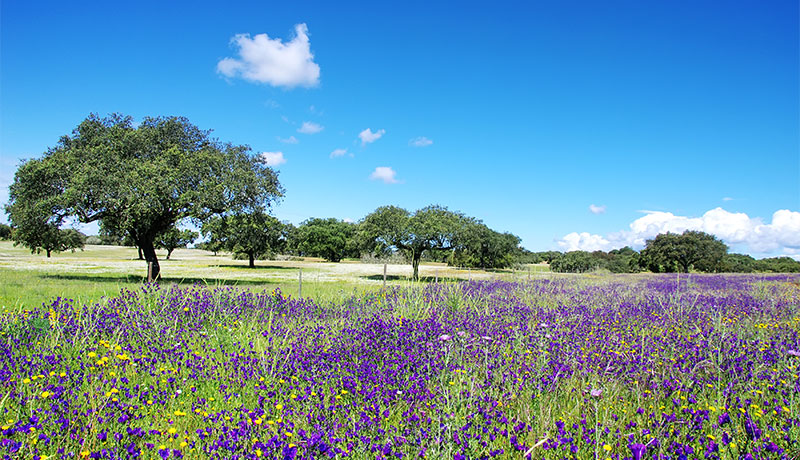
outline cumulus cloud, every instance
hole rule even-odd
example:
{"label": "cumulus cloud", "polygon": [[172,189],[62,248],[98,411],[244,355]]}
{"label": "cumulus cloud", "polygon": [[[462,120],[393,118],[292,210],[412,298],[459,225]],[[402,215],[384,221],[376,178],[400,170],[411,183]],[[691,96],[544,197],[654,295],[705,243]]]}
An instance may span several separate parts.
{"label": "cumulus cloud", "polygon": [[597,215],[598,214],[604,214],[606,211],[606,206],[604,205],[600,205],[590,204],[589,208],[590,212]]}
{"label": "cumulus cloud", "polygon": [[288,138],[285,139],[283,138],[278,137],[278,140],[283,143],[290,144],[298,144],[299,142],[299,140],[292,135]]}
{"label": "cumulus cloud", "polygon": [[282,152],[278,151],[279,152],[264,152],[260,155],[266,165],[273,167],[286,163],[286,160]]}
{"label": "cumulus cloud", "polygon": [[380,166],[382,167],[376,167],[374,171],[371,173],[370,178],[372,180],[378,180],[388,184],[398,183],[399,182],[396,178],[396,172],[390,167]]}
{"label": "cumulus cloud", "polygon": [[346,217],[343,220],[343,222],[348,223],[353,223],[355,222],[352,218]]}
{"label": "cumulus cloud", "polygon": [[338,148],[334,150],[330,153],[330,158],[334,158],[338,157],[343,156],[347,153],[347,149],[344,149]]}
{"label": "cumulus cloud", "polygon": [[360,132],[358,136],[361,140],[362,146],[376,141],[382,137],[385,133],[385,129],[381,129],[373,133],[370,128],[368,128]]}
{"label": "cumulus cloud", "polygon": [[325,128],[317,123],[305,121],[307,122],[303,122],[300,128],[298,128],[297,132],[305,134],[315,134],[320,132]]}
{"label": "cumulus cloud", "polygon": [[628,246],[640,249],[644,247],[647,239],[651,239],[662,233],[682,233],[687,230],[699,230],[714,235],[737,251],[761,254],[800,254],[800,212],[783,209],[773,212],[771,223],[764,223],[760,217],[751,217],[744,213],[730,212],[718,207],[708,211],[699,217],[680,216],[669,212],[657,211],[642,211],[645,215],[631,222],[628,229],[602,236],[585,232],[580,233],[574,232],[564,236],[557,244],[564,250],[608,250]]}
{"label": "cumulus cloud", "polygon": [[420,136],[422,137],[417,137],[409,141],[409,145],[413,146],[414,147],[426,147],[433,144],[433,140],[426,138],[428,137]]}
{"label": "cumulus cloud", "polygon": [[568,251],[582,250],[586,251],[605,250],[609,246],[610,242],[601,236],[583,232],[579,233],[573,232],[564,236],[558,243],[560,248],[564,251],[570,252]]}
{"label": "cumulus cloud", "polygon": [[268,84],[273,86],[291,88],[298,86],[314,87],[319,83],[320,67],[313,61],[314,57],[311,52],[307,26],[299,23],[295,28],[295,36],[289,41],[284,43],[280,38],[271,39],[267,34],[258,34],[252,37],[248,34],[238,34],[231,39],[231,43],[237,49],[238,57],[228,57],[219,61],[217,65],[217,72],[229,78],[239,77],[248,81]]}

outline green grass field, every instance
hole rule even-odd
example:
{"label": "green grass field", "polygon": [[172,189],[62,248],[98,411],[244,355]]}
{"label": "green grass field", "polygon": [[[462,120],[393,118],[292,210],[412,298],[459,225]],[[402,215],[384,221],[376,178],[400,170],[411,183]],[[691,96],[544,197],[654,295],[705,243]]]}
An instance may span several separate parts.
{"label": "green grass field", "polygon": [[[117,295],[122,289],[132,289],[141,285],[146,275],[146,262],[137,259],[136,249],[129,247],[105,246],[87,246],[83,251],[55,253],[49,259],[43,254],[32,254],[25,247],[16,247],[9,241],[0,241],[0,307],[9,310],[32,309],[57,297],[71,298],[81,303],[97,301],[100,297]],[[234,260],[229,253],[215,256],[210,252],[194,249],[177,249],[167,261],[163,250],[159,252],[161,268],[161,284],[191,285],[198,283],[209,286],[234,285],[257,291],[280,289],[285,295],[298,296],[300,274],[302,269],[302,296],[320,300],[338,300],[358,292],[380,288],[383,284],[383,265],[346,261],[339,263],[327,263],[319,259],[257,261],[255,269],[248,268],[246,260]],[[490,273],[478,270],[460,270],[441,264],[423,264],[420,268],[421,282],[440,281],[460,279],[526,279],[529,271],[499,271]],[[387,285],[410,284],[411,265],[387,265]],[[548,271],[546,266],[532,265],[530,272],[532,277],[541,276]]]}

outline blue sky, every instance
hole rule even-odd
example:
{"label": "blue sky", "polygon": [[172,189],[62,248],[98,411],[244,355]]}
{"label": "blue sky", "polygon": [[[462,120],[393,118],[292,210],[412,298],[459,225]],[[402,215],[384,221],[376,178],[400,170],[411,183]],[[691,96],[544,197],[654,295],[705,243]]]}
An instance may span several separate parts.
{"label": "blue sky", "polygon": [[413,210],[434,202],[482,219],[491,227],[519,235],[528,249],[604,249],[638,243],[660,231],[698,228],[717,234],[738,251],[758,255],[800,255],[800,153],[798,5],[796,1],[754,2],[499,2],[452,5],[410,1],[397,4],[322,2],[266,3],[138,2],[116,4],[89,2],[3,2],[0,33],[0,203],[7,201],[9,184],[19,160],[39,156],[89,114],[118,112],[134,116],[181,115],[225,141],[250,145],[256,153],[270,152],[287,193],[274,214],[296,224],[309,217],[333,217],[357,220],[379,206],[392,203]]}

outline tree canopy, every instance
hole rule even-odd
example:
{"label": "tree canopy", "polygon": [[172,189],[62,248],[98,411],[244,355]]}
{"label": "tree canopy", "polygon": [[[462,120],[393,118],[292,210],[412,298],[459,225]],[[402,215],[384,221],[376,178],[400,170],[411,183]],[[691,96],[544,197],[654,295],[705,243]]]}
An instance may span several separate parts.
{"label": "tree canopy", "polygon": [[723,262],[727,252],[728,246],[714,236],[704,232],[688,230],[681,234],[667,233],[657,235],[655,239],[647,240],[645,249],[641,253],[642,263],[653,272],[673,272],[677,271],[686,272],[693,267],[699,271],[714,272],[721,271],[725,268]]}
{"label": "tree canopy", "polygon": [[11,239],[12,235],[12,230],[10,226],[6,224],[0,224],[0,240],[7,240]]}
{"label": "tree canopy", "polygon": [[24,162],[16,172],[6,209],[12,224],[18,226],[29,219],[37,219],[57,228],[70,216],[84,223],[99,221],[109,234],[129,236],[143,252],[146,260],[153,263],[153,276],[158,276],[159,266],[155,250],[155,239],[185,217],[200,222],[214,215],[250,212],[266,212],[274,200],[282,196],[283,191],[276,174],[261,157],[253,154],[249,147],[222,143],[210,137],[210,132],[199,129],[183,117],[147,117],[137,126],[130,117],[115,114],[103,118],[92,114],[41,157]]}
{"label": "tree canopy", "polygon": [[156,243],[156,247],[158,248],[167,250],[166,260],[169,260],[173,251],[178,248],[184,248],[198,237],[198,233],[187,229],[181,231],[178,227],[173,227],[157,236]]}
{"label": "tree canopy", "polygon": [[322,257],[331,262],[338,262],[349,256],[358,256],[358,250],[355,246],[354,239],[356,228],[354,224],[345,222],[334,218],[323,219],[319,218],[312,218],[303,222],[291,236],[296,239],[295,248],[299,254],[317,257]]}
{"label": "tree canopy", "polygon": [[51,223],[43,221],[33,222],[29,220],[24,224],[17,227],[13,233],[13,238],[16,245],[22,245],[29,248],[32,253],[36,253],[45,252],[46,256],[50,259],[52,252],[76,251],[74,250],[85,248],[86,236],[77,230],[70,228],[62,229]]}
{"label": "tree canopy", "polygon": [[276,218],[263,212],[252,212],[227,215],[210,219],[203,224],[203,231],[215,247],[225,249],[237,254],[247,255],[249,262],[249,267],[254,268],[256,259],[275,252],[279,251],[287,239],[284,231],[285,225]]}
{"label": "tree canopy", "polygon": [[384,206],[377,209],[362,220],[359,226],[359,237],[368,250],[381,253],[388,249],[394,248],[403,252],[407,255],[412,264],[414,281],[419,279],[419,264],[424,251],[440,251],[456,249],[471,220],[460,213],[449,211],[445,206],[431,205],[412,213],[397,206]]}
{"label": "tree canopy", "polygon": [[458,247],[453,252],[452,261],[453,265],[486,269],[503,268],[511,266],[515,261],[518,254],[521,250],[519,246],[521,239],[510,233],[501,233],[493,230],[481,222],[474,221],[469,223],[464,227],[463,236]]}

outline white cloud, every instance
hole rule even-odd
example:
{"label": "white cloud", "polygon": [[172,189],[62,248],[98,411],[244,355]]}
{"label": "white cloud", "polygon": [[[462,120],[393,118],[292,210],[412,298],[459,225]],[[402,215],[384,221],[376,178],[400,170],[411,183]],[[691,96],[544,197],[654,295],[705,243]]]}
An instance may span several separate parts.
{"label": "white cloud", "polygon": [[338,148],[331,152],[330,157],[330,158],[334,158],[342,156],[346,154],[347,153],[347,149],[344,149]]}
{"label": "white cloud", "polygon": [[224,76],[232,78],[239,77],[252,82],[265,83],[270,85],[291,88],[298,86],[314,87],[319,83],[320,67],[313,60],[314,56],[311,52],[307,26],[299,23],[295,28],[295,37],[285,43],[278,38],[272,39],[266,34],[259,34],[252,37],[248,34],[238,34],[231,39],[231,43],[238,49],[238,58],[227,57],[219,61],[217,65],[217,71]]}
{"label": "white cloud", "polygon": [[325,128],[317,123],[305,121],[307,122],[303,122],[300,128],[298,128],[297,132],[305,134],[315,134],[320,132]]}
{"label": "white cloud", "polygon": [[558,243],[559,247],[566,252],[578,250],[590,251],[601,250],[607,250],[610,242],[601,236],[599,235],[590,234],[587,232],[580,232],[582,233],[573,232],[563,237]]}
{"label": "white cloud", "polygon": [[385,133],[385,129],[381,129],[375,132],[373,132],[368,128],[360,132],[358,136],[361,140],[362,146],[376,141],[382,137]]}
{"label": "white cloud", "polygon": [[409,145],[413,146],[414,147],[426,147],[433,144],[433,141],[427,138],[428,137],[420,136],[422,137],[417,137],[409,141]]}
{"label": "white cloud", "polygon": [[597,215],[600,214],[604,214],[606,211],[606,206],[604,205],[600,205],[590,204],[589,208],[590,212]]}
{"label": "white cloud", "polygon": [[278,151],[279,152],[264,152],[260,155],[266,165],[273,167],[286,163],[286,160],[282,152]]}
{"label": "white cloud", "polygon": [[370,180],[379,180],[385,183],[390,184],[396,183],[400,182],[396,178],[396,172],[390,167],[380,166],[375,169],[370,176]]}
{"label": "white cloud", "polygon": [[293,135],[288,138],[284,139],[279,137],[277,138],[280,142],[288,144],[298,144],[299,142],[299,140],[295,137]]}
{"label": "white cloud", "polygon": [[722,201],[730,201],[735,200],[731,197],[724,197],[723,196]]}
{"label": "white cloud", "polygon": [[765,224],[760,217],[751,217],[744,213],[730,212],[718,207],[708,211],[699,217],[680,216],[669,212],[657,211],[643,211],[645,215],[633,221],[628,229],[602,236],[594,234],[574,232],[564,236],[557,244],[565,250],[607,250],[628,246],[640,249],[644,247],[647,239],[651,239],[662,233],[681,233],[687,230],[699,230],[714,235],[730,246],[732,251],[759,254],[800,254],[800,212],[787,210],[779,210],[773,213],[771,223]]}
{"label": "white cloud", "polygon": [[343,220],[343,222],[348,223],[353,223],[355,222],[352,218],[346,217]]}

